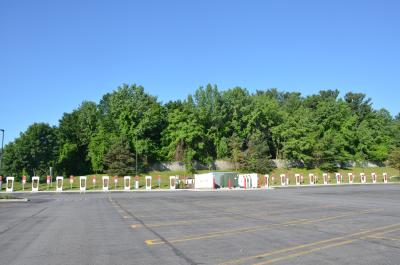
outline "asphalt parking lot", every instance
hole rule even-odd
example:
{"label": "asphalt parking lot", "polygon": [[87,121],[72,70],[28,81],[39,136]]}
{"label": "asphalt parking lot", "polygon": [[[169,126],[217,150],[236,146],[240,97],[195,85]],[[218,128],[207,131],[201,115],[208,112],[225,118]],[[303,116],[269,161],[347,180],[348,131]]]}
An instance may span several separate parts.
{"label": "asphalt parking lot", "polygon": [[352,186],[310,187],[249,191],[225,191],[207,192],[185,191],[99,193],[25,194],[31,201],[23,203],[0,203],[0,264],[206,264],[400,264],[400,185],[356,185]]}

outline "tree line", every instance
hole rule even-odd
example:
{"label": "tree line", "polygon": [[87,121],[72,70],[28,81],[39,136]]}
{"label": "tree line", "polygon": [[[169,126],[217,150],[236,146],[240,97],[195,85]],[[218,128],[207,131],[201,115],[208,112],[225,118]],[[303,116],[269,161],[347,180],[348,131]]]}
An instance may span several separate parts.
{"label": "tree line", "polygon": [[251,93],[245,88],[237,87],[222,91],[215,86],[209,85],[199,88],[184,100],[176,100],[162,104],[156,97],[145,92],[142,86],[124,84],[112,92],[104,95],[99,103],[85,101],[76,109],[69,113],[64,113],[57,126],[51,126],[45,123],[34,123],[16,139],[5,146],[3,158],[3,175],[48,175],[48,167],[53,167],[56,174],[63,175],[82,175],[91,173],[134,174],[137,166],[140,173],[146,171],[152,163],[159,161],[183,161],[188,172],[193,172],[197,162],[211,167],[216,159],[232,160],[236,170],[245,170],[264,173],[271,171],[270,159],[283,159],[296,162],[305,167],[312,168],[316,167],[331,171],[344,166],[350,161],[361,163],[368,160],[383,164],[400,146],[400,116],[393,117],[386,109],[373,109],[371,99],[364,94],[348,92],[342,99],[338,90],[323,90],[314,95],[304,96],[297,92],[282,92],[275,89],[261,90]]}

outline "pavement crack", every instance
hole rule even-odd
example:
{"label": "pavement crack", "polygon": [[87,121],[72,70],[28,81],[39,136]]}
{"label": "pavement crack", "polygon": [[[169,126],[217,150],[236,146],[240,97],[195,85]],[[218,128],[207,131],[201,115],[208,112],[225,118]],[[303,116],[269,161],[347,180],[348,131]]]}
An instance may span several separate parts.
{"label": "pavement crack", "polygon": [[29,219],[34,217],[38,215],[47,209],[49,207],[45,207],[43,208],[30,216],[29,216],[25,218],[19,222],[15,223],[12,225],[8,227],[2,231],[0,231],[0,235],[4,235],[2,234],[6,233],[16,227],[23,223]]}
{"label": "pavement crack", "polygon": [[[201,264],[194,261],[190,258],[185,255],[182,251],[177,248],[165,238],[160,234],[150,227],[146,225],[146,223],[141,219],[137,217],[132,213],[128,210],[123,207],[122,206],[118,201],[114,199],[114,203],[120,207],[126,214],[130,216],[136,221],[141,224],[143,228],[144,228],[153,234],[161,241],[170,247],[176,256],[183,259],[187,264],[196,265]],[[148,244],[146,245],[150,245],[152,244]]]}

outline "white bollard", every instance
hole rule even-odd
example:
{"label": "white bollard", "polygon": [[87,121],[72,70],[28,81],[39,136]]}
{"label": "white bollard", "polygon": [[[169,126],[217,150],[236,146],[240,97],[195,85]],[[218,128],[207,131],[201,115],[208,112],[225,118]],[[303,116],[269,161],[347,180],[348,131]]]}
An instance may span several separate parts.
{"label": "white bollard", "polygon": [[364,184],[366,183],[366,177],[364,173],[360,173],[361,183]]}
{"label": "white bollard", "polygon": [[315,183],[315,177],[313,173],[310,173],[309,176],[310,185],[314,185]]}
{"label": "white bollard", "polygon": [[124,176],[124,189],[125,191],[129,191],[131,188],[131,177],[129,176]]}
{"label": "white bollard", "polygon": [[136,190],[139,189],[139,178],[137,175],[135,178],[135,188]]}
{"label": "white bollard", "polygon": [[57,176],[56,179],[56,191],[58,192],[62,192],[63,190],[63,176]]}
{"label": "white bollard", "polygon": [[286,181],[286,175],[285,174],[281,174],[280,176],[281,180],[281,186],[285,186],[287,182]]}
{"label": "white bollard", "polygon": [[384,183],[387,183],[388,181],[388,177],[387,173],[383,173],[383,179]]}
{"label": "white bollard", "polygon": [[109,176],[102,176],[102,190],[104,191],[108,191],[109,189]]}
{"label": "white bollard", "polygon": [[300,174],[295,174],[295,179],[297,187],[298,186],[301,184],[300,179]]}
{"label": "white bollard", "polygon": [[328,174],[327,173],[323,173],[323,179],[324,185],[327,185],[328,183]]}
{"label": "white bollard", "polygon": [[353,184],[354,178],[352,173],[348,173],[348,176],[349,184]]}
{"label": "white bollard", "polygon": [[32,192],[38,192],[39,190],[39,176],[33,176],[32,179]]}
{"label": "white bollard", "polygon": [[24,192],[24,188],[26,183],[26,176],[22,176],[22,189]]}
{"label": "white bollard", "polygon": [[14,190],[13,191],[14,185],[14,177],[6,177],[6,192],[13,192]]}
{"label": "white bollard", "polygon": [[170,183],[170,189],[175,189],[176,187],[176,176],[171,176],[169,177]]}
{"label": "white bollard", "polygon": [[81,193],[82,191],[84,192],[86,191],[87,177],[85,176],[80,176],[80,181],[79,181],[80,183],[79,184]]}
{"label": "white bollard", "polygon": [[145,179],[145,189],[147,190],[151,190],[152,186],[152,176],[146,176]]}
{"label": "white bollard", "polygon": [[335,173],[336,180],[337,184],[340,184],[341,182],[341,174],[339,173]]}
{"label": "white bollard", "polygon": [[376,173],[371,173],[372,182],[375,184],[377,182],[377,178]]}

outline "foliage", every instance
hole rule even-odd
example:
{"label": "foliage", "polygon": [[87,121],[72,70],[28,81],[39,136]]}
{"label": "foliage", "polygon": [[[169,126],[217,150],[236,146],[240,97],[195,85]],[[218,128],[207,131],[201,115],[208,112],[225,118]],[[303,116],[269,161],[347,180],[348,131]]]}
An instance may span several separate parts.
{"label": "foliage", "polygon": [[76,109],[69,113],[64,113],[56,127],[52,127],[46,124],[34,124],[12,142],[6,145],[4,150],[3,167],[4,174],[20,176],[25,169],[28,175],[39,174],[47,174],[48,166],[54,166],[56,174],[73,175],[87,174],[88,172],[121,174],[132,171],[132,163],[137,155],[139,172],[147,171],[151,163],[159,161],[180,161],[184,163],[188,173],[193,173],[198,163],[212,169],[216,159],[232,160],[236,171],[251,171],[262,173],[271,171],[270,159],[284,159],[311,169],[316,167],[324,170],[333,171],[346,167],[349,161],[355,161],[361,164],[367,161],[374,161],[382,164],[393,157],[400,145],[400,116],[392,117],[388,111],[373,109],[371,100],[365,94],[349,92],[341,99],[338,90],[324,90],[306,97],[297,92],[281,92],[276,89],[258,90],[251,94],[246,88],[236,87],[222,91],[212,84],[198,89],[184,100],[172,101],[162,104],[153,96],[145,92],[142,86],[124,84],[115,90],[104,95],[98,104],[85,101]]}
{"label": "foliage", "polygon": [[394,168],[400,171],[400,147],[396,147],[390,154],[389,159],[389,165]]}
{"label": "foliage", "polygon": [[135,159],[133,158],[134,156],[130,149],[128,142],[125,138],[121,138],[123,139],[118,139],[118,141],[112,144],[104,156],[104,163],[107,169],[106,172],[111,175],[123,176],[128,175],[132,175],[134,172]]}

